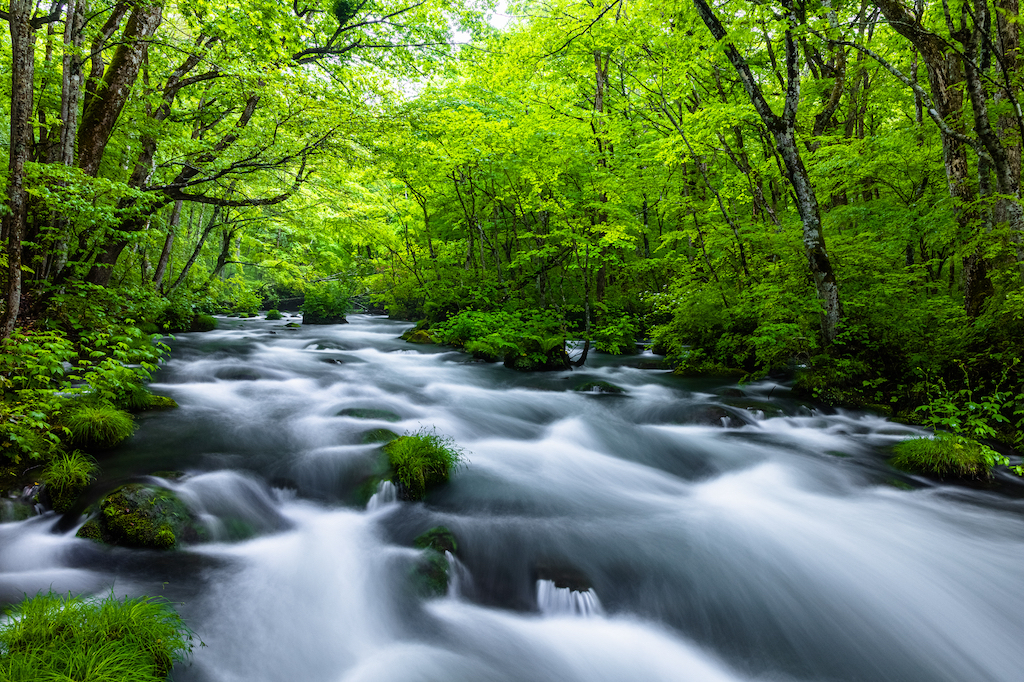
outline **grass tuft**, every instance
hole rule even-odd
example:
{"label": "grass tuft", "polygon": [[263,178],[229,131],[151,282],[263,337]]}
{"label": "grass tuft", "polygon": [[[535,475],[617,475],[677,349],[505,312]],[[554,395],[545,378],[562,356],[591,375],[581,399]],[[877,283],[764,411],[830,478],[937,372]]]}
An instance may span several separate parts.
{"label": "grass tuft", "polygon": [[415,433],[407,434],[386,444],[383,448],[388,458],[394,482],[402,485],[410,499],[420,500],[428,489],[448,481],[450,474],[463,460],[463,453],[450,437],[440,436],[435,431],[423,428]]}
{"label": "grass tuft", "polygon": [[949,435],[938,434],[933,438],[916,438],[903,441],[895,445],[893,449],[895,455],[891,460],[892,465],[902,470],[929,473],[943,477],[976,478],[988,476],[991,466],[986,460],[982,445],[968,439]]}
{"label": "grass tuft", "polygon": [[63,417],[64,424],[70,431],[74,442],[83,445],[92,445],[102,447],[112,447],[129,437],[134,432],[134,424],[131,415],[108,404],[101,403],[78,405]]}
{"label": "grass tuft", "polygon": [[61,453],[49,461],[41,476],[46,482],[53,510],[59,512],[66,512],[71,508],[83,489],[93,481],[98,468],[94,460],[86,454],[76,450],[70,453]]}
{"label": "grass tuft", "polygon": [[274,309],[269,309],[266,314],[266,320],[278,320],[282,319],[282,314],[278,310]]}
{"label": "grass tuft", "polygon": [[181,618],[166,602],[144,597],[121,601],[111,595],[103,600],[50,594],[37,595],[7,610],[9,620],[0,627],[0,681],[13,682],[156,682],[165,680],[176,662],[185,660],[191,652],[193,635]]}

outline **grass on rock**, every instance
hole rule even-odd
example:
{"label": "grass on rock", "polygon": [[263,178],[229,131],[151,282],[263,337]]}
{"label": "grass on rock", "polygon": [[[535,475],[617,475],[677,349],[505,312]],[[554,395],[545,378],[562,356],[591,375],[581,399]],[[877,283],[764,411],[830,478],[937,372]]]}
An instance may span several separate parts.
{"label": "grass on rock", "polygon": [[981,445],[968,439],[949,435],[938,434],[933,438],[916,438],[903,441],[895,445],[893,449],[895,455],[890,462],[898,469],[934,474],[943,477],[976,478],[987,477],[991,468],[986,459]]}
{"label": "grass on rock", "polygon": [[448,481],[450,474],[463,460],[463,451],[455,445],[452,438],[439,435],[435,431],[424,428],[416,432],[407,434],[384,445],[383,449],[387,455],[394,482],[402,485],[411,499],[416,500],[421,499],[428,489]]}

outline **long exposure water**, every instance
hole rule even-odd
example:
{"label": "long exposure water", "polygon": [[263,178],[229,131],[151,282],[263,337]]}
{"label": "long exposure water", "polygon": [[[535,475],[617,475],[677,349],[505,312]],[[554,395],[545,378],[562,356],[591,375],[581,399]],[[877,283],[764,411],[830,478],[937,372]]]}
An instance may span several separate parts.
{"label": "long exposure water", "polygon": [[[180,335],[151,389],[179,401],[179,410],[143,415],[134,438],[99,458],[104,475],[86,494],[93,500],[120,483],[159,471],[185,471],[183,479],[144,479],[173,488],[205,522],[213,541],[166,553],[101,546],[73,535],[85,518],[50,514],[0,525],[0,602],[11,602],[38,591],[162,595],[174,602],[205,645],[174,672],[175,680],[317,682],[531,682],[796,680],[925,682],[1016,681],[1024,678],[1024,593],[1018,581],[1024,566],[1024,506],[1014,482],[951,486],[899,474],[886,464],[885,446],[921,432],[862,413],[823,414],[790,399],[785,388],[769,382],[739,387],[634,368],[636,361],[600,356],[576,372],[522,374],[439,347],[411,345],[396,338],[409,324],[357,315],[348,325],[286,329],[280,321],[222,319],[217,332]],[[448,485],[429,494],[425,503],[398,502],[385,490],[366,505],[366,480],[380,468],[380,450],[361,441],[368,430],[414,431],[425,426],[456,439],[468,460]],[[420,554],[412,538],[439,524],[451,529],[458,541],[448,596],[424,599],[410,584]],[[624,396],[572,391],[596,379],[626,388]]]}

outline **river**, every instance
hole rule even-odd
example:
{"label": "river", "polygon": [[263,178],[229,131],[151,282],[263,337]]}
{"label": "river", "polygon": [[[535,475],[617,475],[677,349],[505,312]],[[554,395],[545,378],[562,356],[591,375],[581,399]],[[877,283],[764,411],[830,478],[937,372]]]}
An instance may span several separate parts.
{"label": "river", "polygon": [[[521,374],[441,347],[411,345],[396,338],[409,324],[358,314],[346,325],[286,329],[281,321],[221,319],[218,331],[178,336],[151,389],[177,399],[180,409],[142,415],[135,437],[99,459],[104,473],[89,493],[93,498],[121,482],[158,471],[185,471],[182,480],[149,479],[175,489],[202,518],[215,541],[167,553],[103,547],[73,536],[82,520],[48,514],[0,526],[0,602],[38,591],[163,595],[174,602],[204,645],[173,679],[200,682],[582,682],[790,680],[897,682],[1017,681],[1024,678],[1024,591],[1018,582],[1024,565],[1024,508],[1018,483],[1001,479],[990,485],[946,485],[898,473],[886,465],[884,447],[920,431],[861,413],[824,414],[791,399],[785,387],[768,381],[739,387],[631,367],[637,360],[598,355],[575,372]],[[380,464],[378,448],[361,442],[369,429],[388,428],[400,433],[424,427],[455,438],[468,460],[448,484],[417,504],[374,499],[368,510],[359,488]],[[451,528],[459,544],[449,596],[425,599],[411,588],[410,574],[421,555],[412,539],[437,524]],[[581,393],[571,389],[597,379],[625,388],[624,395]]]}

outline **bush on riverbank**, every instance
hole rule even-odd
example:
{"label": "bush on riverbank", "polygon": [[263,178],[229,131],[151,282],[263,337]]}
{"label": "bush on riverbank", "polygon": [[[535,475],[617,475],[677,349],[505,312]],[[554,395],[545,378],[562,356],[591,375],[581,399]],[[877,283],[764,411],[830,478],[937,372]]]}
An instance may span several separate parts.
{"label": "bush on riverbank", "polygon": [[932,474],[942,477],[969,478],[987,478],[994,463],[986,458],[984,446],[970,440],[946,434],[940,434],[932,438],[916,438],[903,441],[894,446],[893,450],[895,455],[891,461],[892,465],[902,470]]}
{"label": "bush on riverbank", "polygon": [[8,609],[9,621],[0,627],[0,681],[9,682],[158,682],[166,679],[175,663],[186,659],[191,652],[193,636],[179,615],[165,602],[143,597],[121,601],[111,595],[103,600],[51,594],[38,595]]}
{"label": "bush on riverbank", "polygon": [[386,444],[383,449],[387,455],[393,482],[402,486],[410,500],[420,500],[428,489],[447,482],[451,473],[464,459],[462,450],[456,446],[452,438],[438,435],[435,431],[424,428],[414,433],[407,434]]}

